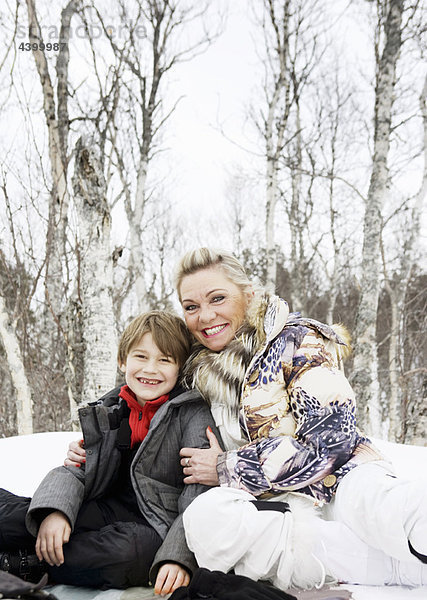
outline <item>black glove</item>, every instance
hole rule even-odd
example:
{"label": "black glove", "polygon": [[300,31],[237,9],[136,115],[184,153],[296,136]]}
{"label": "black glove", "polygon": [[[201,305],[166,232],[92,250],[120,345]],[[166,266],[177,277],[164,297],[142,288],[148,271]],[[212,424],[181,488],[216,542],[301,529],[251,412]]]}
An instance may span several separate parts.
{"label": "black glove", "polygon": [[188,588],[179,588],[171,595],[170,600],[196,600],[200,599],[211,600],[297,600],[296,597],[264,583],[254,581],[244,576],[223,573],[219,571],[210,571],[201,567],[195,572]]}

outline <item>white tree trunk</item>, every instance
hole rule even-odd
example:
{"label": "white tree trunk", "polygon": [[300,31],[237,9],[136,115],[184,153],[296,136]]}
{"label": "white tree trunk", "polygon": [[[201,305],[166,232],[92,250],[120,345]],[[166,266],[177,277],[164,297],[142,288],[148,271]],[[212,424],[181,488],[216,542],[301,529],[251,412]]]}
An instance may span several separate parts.
{"label": "white tree trunk", "polygon": [[388,439],[392,441],[400,441],[402,432],[401,392],[399,381],[401,368],[400,361],[400,353],[401,347],[400,340],[401,322],[401,313],[402,307],[395,294],[391,292],[390,296],[391,310],[391,327],[389,351],[389,376],[390,386],[389,409],[389,432]]}
{"label": "white tree trunk", "polygon": [[[68,220],[69,196],[67,186],[66,164],[68,121],[60,128],[57,120],[55,101],[55,93],[49,71],[48,64],[44,51],[37,49],[33,54],[43,92],[43,106],[48,132],[48,142],[52,182],[52,189],[49,207],[49,215],[46,246],[47,255],[46,260],[46,275],[45,286],[47,301],[51,310],[55,316],[59,317],[63,304],[63,288],[62,265],[65,247],[66,232]],[[69,23],[77,5],[75,1],[71,0],[62,14],[62,35],[68,37],[61,37],[62,46],[57,64],[57,73],[59,82],[67,81],[67,74],[69,53],[68,49]],[[37,16],[34,0],[26,0],[27,4],[29,27],[29,42],[39,47],[43,39]],[[63,85],[58,88],[58,103],[63,113],[67,104],[67,87]]]}
{"label": "white tree trunk", "polygon": [[16,413],[17,431],[18,435],[24,435],[33,433],[32,404],[31,390],[28,381],[18,340],[15,333],[13,325],[10,320],[5,303],[4,298],[0,295],[0,335],[5,351],[13,385],[15,389],[16,397]]}
{"label": "white tree trunk", "polygon": [[125,199],[125,205],[129,228],[130,244],[129,271],[133,278],[133,286],[136,296],[138,312],[143,312],[148,310],[147,291],[144,275],[144,259],[142,255],[142,234],[141,225],[144,215],[146,199],[146,191],[148,168],[148,159],[142,157],[137,178],[137,183],[135,197],[135,206],[132,208],[130,196]]}
{"label": "white tree trunk", "polygon": [[404,322],[405,300],[413,266],[417,260],[415,251],[420,232],[420,222],[425,199],[427,194],[427,107],[426,103],[427,93],[427,77],[426,75],[420,99],[420,107],[423,120],[423,135],[424,159],[423,178],[417,194],[412,212],[411,225],[408,229],[400,264],[400,281],[394,283],[389,280],[384,258],[384,270],[386,281],[386,288],[389,295],[391,306],[391,333],[389,345],[389,373],[390,387],[389,410],[390,419],[389,424],[389,440],[404,442],[402,401],[404,394],[402,389],[405,385],[403,374],[404,356],[403,352],[404,344]]}
{"label": "white tree trunk", "polygon": [[275,234],[274,235],[275,225],[275,209],[277,202],[278,187],[277,182],[277,168],[276,159],[267,156],[266,191],[266,248],[267,260],[266,281],[265,288],[271,293],[275,293],[276,281],[276,272],[277,268],[276,261]]}
{"label": "white tree trunk", "polygon": [[116,330],[112,299],[113,277],[112,258],[110,248],[110,232],[111,222],[109,209],[106,197],[106,188],[104,176],[93,144],[86,144],[80,139],[76,147],[76,163],[73,184],[81,250],[81,289],[84,353],[84,377],[82,397],[84,401],[93,401],[115,385],[117,366],[116,356],[117,348]]}
{"label": "white tree trunk", "polygon": [[291,253],[292,293],[291,299],[292,301],[292,310],[305,314],[305,307],[308,290],[305,284],[304,272],[305,266],[305,258],[304,243],[306,243],[304,216],[301,209],[302,179],[301,175],[302,165],[302,143],[300,113],[300,108],[298,102],[296,102],[296,127],[294,155],[294,164],[291,170],[291,200],[288,212],[289,218]]}
{"label": "white tree trunk", "polygon": [[[68,217],[70,200],[67,179],[67,157],[69,124],[68,109],[68,79],[70,24],[79,4],[79,0],[69,0],[61,12],[60,47],[56,62],[57,89],[56,96],[45,51],[40,49],[43,38],[37,15],[35,0],[26,0],[28,14],[29,40],[37,49],[32,51],[41,86],[43,97],[43,108],[48,134],[48,141],[51,177],[51,187],[46,238],[45,276],[44,281],[46,303],[44,313],[43,333],[46,340],[45,344],[55,348],[62,342],[66,323],[73,316],[68,314],[69,308],[65,306],[67,283],[64,279],[64,266],[67,261],[67,243]],[[75,414],[76,396],[75,374],[81,369],[80,354],[74,352],[74,348],[67,341],[67,350],[65,377],[67,382],[71,416],[72,422]],[[54,363],[59,359],[52,351],[51,356]],[[65,349],[59,355],[65,354]]]}
{"label": "white tree trunk", "polygon": [[381,432],[381,412],[377,366],[376,323],[380,283],[380,240],[382,225],[382,210],[387,191],[388,171],[387,162],[390,142],[393,96],[395,81],[396,66],[401,45],[401,27],[403,7],[403,0],[390,0],[389,9],[385,26],[385,43],[378,69],[375,104],[375,126],[373,163],[364,222],[364,237],[362,261],[361,293],[359,303],[356,325],[354,363],[352,382],[357,395],[361,419],[369,434],[378,436]]}
{"label": "white tree trunk", "polygon": [[[266,171],[266,201],[265,242],[267,259],[265,288],[272,294],[276,289],[277,258],[275,236],[275,213],[279,192],[278,176],[280,155],[283,149],[283,140],[289,114],[289,79],[287,75],[287,62],[289,46],[288,28],[289,24],[289,12],[290,0],[284,0],[283,5],[279,2],[279,7],[268,0],[264,1],[265,19],[263,25],[267,54],[274,54],[274,60],[266,60],[266,69],[273,81],[272,91],[266,86],[266,95],[268,99],[268,109],[263,130],[265,145]],[[281,18],[276,12],[280,12]],[[269,22],[270,28],[266,27]]]}

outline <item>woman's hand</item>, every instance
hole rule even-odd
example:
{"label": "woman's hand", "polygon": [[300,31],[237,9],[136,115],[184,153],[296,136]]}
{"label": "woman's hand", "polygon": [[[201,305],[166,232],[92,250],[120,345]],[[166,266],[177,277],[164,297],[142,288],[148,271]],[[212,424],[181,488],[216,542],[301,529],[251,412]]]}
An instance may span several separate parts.
{"label": "woman's hand", "polygon": [[51,566],[59,566],[64,563],[63,544],[69,541],[71,530],[70,524],[66,516],[61,511],[54,511],[45,518],[40,525],[35,548],[37,556],[40,560],[45,560]]}
{"label": "woman's hand", "polygon": [[81,439],[78,441],[74,441],[70,442],[67,454],[67,458],[63,461],[65,466],[71,466],[80,467],[82,463],[86,463],[86,452],[83,446],[85,440]]}
{"label": "woman's hand", "polygon": [[186,570],[181,566],[175,563],[165,563],[160,568],[156,580],[154,588],[155,593],[164,596],[162,595],[170,594],[178,588],[184,586],[188,586],[190,580],[190,576]]}
{"label": "woman's hand", "polygon": [[206,433],[211,447],[207,449],[189,448],[182,448],[180,452],[181,459],[180,463],[184,468],[183,470],[185,477],[183,481],[186,484],[198,483],[206,485],[215,486],[219,484],[219,481],[216,468],[218,455],[224,453],[219,444],[215,435],[208,426]]}

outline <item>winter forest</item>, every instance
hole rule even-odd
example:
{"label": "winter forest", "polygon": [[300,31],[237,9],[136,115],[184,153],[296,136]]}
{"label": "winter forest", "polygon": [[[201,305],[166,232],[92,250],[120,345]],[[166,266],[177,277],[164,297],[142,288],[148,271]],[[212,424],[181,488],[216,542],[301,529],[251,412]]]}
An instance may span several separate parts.
{"label": "winter forest", "polygon": [[0,437],[44,431],[70,430],[77,425],[77,406],[100,396],[117,382],[116,350],[118,336],[132,317],[149,308],[180,309],[173,289],[173,266],[184,251],[203,244],[230,249],[242,260],[254,279],[287,300],[292,310],[329,323],[341,322],[351,330],[353,351],[344,368],[357,394],[359,423],[366,433],[394,441],[426,445],[427,415],[426,384],[426,239],[423,235],[423,208],[427,183],[427,88],[425,23],[421,0],[126,0],[3,0],[0,18],[0,394]]}

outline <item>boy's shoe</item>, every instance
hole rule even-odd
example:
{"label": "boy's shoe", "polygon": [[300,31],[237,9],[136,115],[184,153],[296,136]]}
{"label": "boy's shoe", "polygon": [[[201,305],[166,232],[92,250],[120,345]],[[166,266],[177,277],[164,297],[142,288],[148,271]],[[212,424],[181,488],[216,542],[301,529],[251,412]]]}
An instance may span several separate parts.
{"label": "boy's shoe", "polygon": [[0,598],[28,600],[58,600],[58,598],[53,594],[42,589],[47,583],[48,577],[47,573],[43,576],[40,582],[36,583],[25,581],[10,573],[2,570],[0,570]]}
{"label": "boy's shoe", "polygon": [[39,582],[44,573],[47,571],[47,564],[43,561],[39,561],[38,557],[34,554],[28,554],[27,550],[20,550],[16,552],[4,552],[0,553],[0,570],[8,572],[26,581],[35,582]]}

